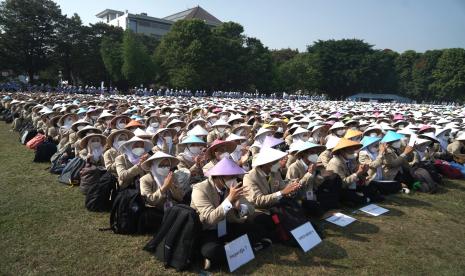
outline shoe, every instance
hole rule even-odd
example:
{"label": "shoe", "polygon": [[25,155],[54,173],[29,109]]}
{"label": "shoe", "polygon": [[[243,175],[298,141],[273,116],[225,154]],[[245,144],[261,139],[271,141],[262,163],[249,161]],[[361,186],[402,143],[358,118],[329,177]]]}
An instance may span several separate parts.
{"label": "shoe", "polygon": [[264,238],[261,240],[262,246],[263,244],[263,249],[267,248],[271,246],[272,246],[272,240],[268,238]]}
{"label": "shoe", "polygon": [[203,269],[205,270],[209,270],[211,267],[211,261],[207,258],[205,258],[204,263]]}
{"label": "shoe", "polygon": [[266,237],[259,242],[255,243],[253,247],[254,252],[257,252],[262,250],[272,245],[272,241]]}
{"label": "shoe", "polygon": [[410,194],[410,189],[406,188],[402,188],[401,192],[406,194]]}

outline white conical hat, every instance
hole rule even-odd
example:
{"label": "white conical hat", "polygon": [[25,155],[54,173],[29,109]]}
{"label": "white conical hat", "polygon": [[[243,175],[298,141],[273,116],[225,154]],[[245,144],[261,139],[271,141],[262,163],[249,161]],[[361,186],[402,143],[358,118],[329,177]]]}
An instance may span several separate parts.
{"label": "white conical hat", "polygon": [[332,150],[338,143],[341,138],[340,138],[336,136],[331,135],[330,137],[329,135],[328,141],[327,141],[325,146],[327,147],[325,148]]}
{"label": "white conical hat", "polygon": [[275,162],[281,159],[287,155],[287,153],[271,148],[268,148],[264,151],[260,151],[256,158],[253,161],[252,167],[255,167],[270,163]]}
{"label": "white conical hat", "polygon": [[205,136],[208,135],[208,131],[206,130],[201,126],[200,125],[196,125],[196,126],[192,128],[192,129],[187,132],[187,135],[201,136]]}
{"label": "white conical hat", "polygon": [[461,141],[465,141],[465,132],[463,132],[455,139]]}
{"label": "white conical hat", "polygon": [[143,139],[150,139],[152,136],[153,135],[140,128],[137,128],[134,132],[135,136],[136,136]]}
{"label": "white conical hat", "polygon": [[212,126],[213,127],[223,126],[226,127],[230,127],[230,125],[225,121],[221,119],[217,120]]}
{"label": "white conical hat", "polygon": [[298,127],[294,132],[292,135],[293,137],[303,133],[310,133],[310,131],[301,127]]}
{"label": "white conical hat", "polygon": [[247,138],[246,137],[237,135],[232,133],[232,134],[229,135],[226,139],[226,141],[232,141],[243,140],[247,140]]}
{"label": "white conical hat", "polygon": [[330,128],[329,130],[333,130],[339,128],[344,128],[345,126],[343,122],[335,122]]}

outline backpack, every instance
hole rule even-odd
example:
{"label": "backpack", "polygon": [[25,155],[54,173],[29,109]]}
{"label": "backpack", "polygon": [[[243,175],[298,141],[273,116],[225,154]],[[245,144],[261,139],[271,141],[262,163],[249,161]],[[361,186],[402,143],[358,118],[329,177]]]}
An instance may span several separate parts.
{"label": "backpack", "polygon": [[439,171],[439,172],[447,178],[452,179],[460,179],[464,177],[463,173],[462,168],[463,170],[463,165],[460,165],[454,162],[450,162],[450,163],[440,160],[435,160],[435,166]]}
{"label": "backpack", "polygon": [[152,240],[147,243],[144,250],[154,253],[157,258],[164,262],[165,268],[172,267],[179,271],[186,270],[196,257],[199,256],[199,237],[202,230],[202,225],[196,211],[187,205],[178,204],[165,211],[161,228],[154,236]]}
{"label": "backpack", "polygon": [[39,145],[45,141],[46,137],[44,134],[38,133],[36,136],[26,143],[26,146],[27,148],[35,150],[38,146]]}
{"label": "backpack", "polygon": [[80,170],[83,168],[86,162],[82,159],[78,157],[75,157],[67,163],[65,167],[63,169],[58,179],[60,183],[71,185],[78,185],[79,183]]}
{"label": "backpack", "polygon": [[102,175],[97,183],[89,188],[87,192],[85,200],[85,204],[86,208],[90,211],[97,212],[104,212],[112,210],[112,204],[117,194],[117,179],[112,173],[108,171]]}
{"label": "backpack", "polygon": [[54,174],[61,174],[62,171],[67,164],[69,160],[74,158],[74,154],[72,150],[70,145],[69,144],[64,147],[58,151],[50,158],[51,164],[49,171]]}
{"label": "backpack", "polygon": [[110,227],[113,232],[117,234],[135,234],[137,233],[139,218],[144,208],[145,208],[144,201],[140,194],[138,190],[134,189],[124,189],[118,193],[113,204],[110,216]]}
{"label": "backpack", "polygon": [[80,189],[83,194],[86,195],[90,187],[91,187],[97,184],[101,176],[106,172],[105,168],[95,166],[88,163],[81,169],[80,174]]}
{"label": "backpack", "polygon": [[36,150],[35,155],[33,162],[50,162],[51,157],[57,152],[57,146],[53,143],[49,141],[44,141],[44,142],[38,145]]}
{"label": "backpack", "polygon": [[269,209],[272,216],[273,221],[276,225],[276,238],[282,242],[286,242],[290,245],[297,245],[297,243],[293,237],[290,232],[291,231],[305,223],[309,221],[298,204],[291,200],[287,199],[282,199],[278,205],[274,206]]}

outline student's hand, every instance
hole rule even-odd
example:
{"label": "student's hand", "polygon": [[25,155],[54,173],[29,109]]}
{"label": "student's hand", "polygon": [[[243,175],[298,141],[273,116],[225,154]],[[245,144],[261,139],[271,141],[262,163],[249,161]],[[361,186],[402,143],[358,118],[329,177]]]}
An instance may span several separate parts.
{"label": "student's hand", "polygon": [[287,196],[293,193],[302,187],[298,181],[294,181],[286,186],[282,191],[281,189],[281,193],[283,196]]}
{"label": "student's hand", "polygon": [[168,190],[173,184],[175,182],[173,181],[174,179],[173,175],[174,176],[173,172],[170,171],[166,177],[164,181],[163,185],[161,189],[162,189],[162,192],[164,192]]}
{"label": "student's hand", "polygon": [[359,176],[366,173],[367,172],[369,167],[367,166],[369,165],[364,164],[360,164],[356,173]]}
{"label": "student's hand", "polygon": [[148,159],[149,155],[150,154],[146,153],[140,157],[138,164],[139,166]]}
{"label": "student's hand", "polygon": [[406,155],[410,154],[414,149],[413,147],[408,145],[409,146],[406,146],[403,153]]}
{"label": "student's hand", "polygon": [[236,185],[229,188],[229,193],[227,199],[233,204],[237,201],[238,201],[240,197],[244,196],[244,190],[243,186]]}
{"label": "student's hand", "polygon": [[309,173],[313,175],[315,173],[317,166],[317,165],[312,163],[312,164],[309,165],[307,171]]}
{"label": "student's hand", "polygon": [[384,154],[387,148],[387,147],[386,143],[381,143],[379,146],[379,154],[382,154],[380,155]]}
{"label": "student's hand", "polygon": [[204,160],[204,156],[205,155],[201,154],[199,155],[195,157],[194,156],[194,161],[197,166],[198,167],[202,167],[202,164]]}

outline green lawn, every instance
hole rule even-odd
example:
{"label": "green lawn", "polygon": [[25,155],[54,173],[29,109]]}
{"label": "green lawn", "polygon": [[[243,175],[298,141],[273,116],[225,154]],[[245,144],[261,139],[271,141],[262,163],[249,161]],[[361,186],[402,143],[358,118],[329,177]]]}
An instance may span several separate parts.
{"label": "green lawn", "polygon": [[[57,176],[47,172],[48,164],[37,164],[32,162],[34,153],[18,143],[18,134],[9,131],[9,126],[0,121],[0,275],[54,274],[63,275],[77,274],[98,275],[149,275],[172,274],[175,270],[164,270],[159,261],[141,249],[151,236],[126,236],[116,235],[111,232],[99,232],[98,228],[108,226],[109,214],[88,213],[84,206],[84,198],[78,188],[70,188],[57,182]],[[371,217],[345,210],[346,214],[354,216],[358,221],[345,228],[325,224],[327,238],[319,245],[306,254],[297,249],[276,245],[258,254],[255,259],[236,272],[240,274],[282,275],[327,274],[350,275],[465,275],[465,181],[447,181],[437,194],[394,195],[381,205],[390,210],[389,214],[378,217]]]}

